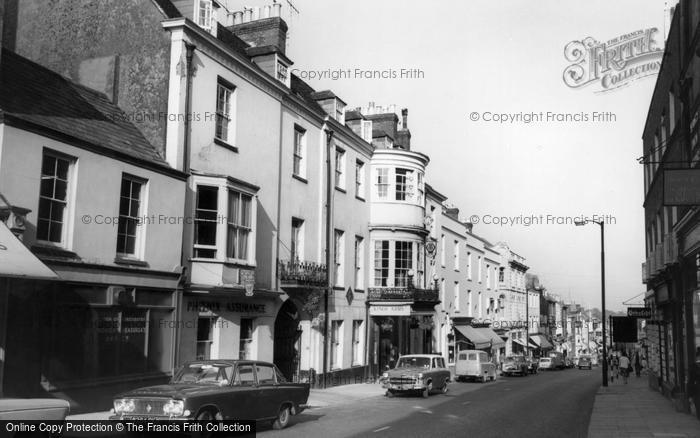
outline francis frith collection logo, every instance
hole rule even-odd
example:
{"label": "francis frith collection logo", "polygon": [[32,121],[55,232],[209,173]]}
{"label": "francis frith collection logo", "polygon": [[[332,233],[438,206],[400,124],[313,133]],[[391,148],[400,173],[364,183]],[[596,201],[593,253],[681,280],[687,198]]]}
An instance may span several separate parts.
{"label": "francis frith collection logo", "polygon": [[564,55],[567,61],[572,63],[565,68],[563,75],[563,81],[569,88],[581,88],[593,85],[598,85],[597,93],[608,92],[628,85],[636,80],[655,75],[660,71],[663,54],[663,47],[656,40],[658,33],[658,28],[648,28],[621,35],[605,42],[600,42],[591,37],[572,41],[565,46]]}

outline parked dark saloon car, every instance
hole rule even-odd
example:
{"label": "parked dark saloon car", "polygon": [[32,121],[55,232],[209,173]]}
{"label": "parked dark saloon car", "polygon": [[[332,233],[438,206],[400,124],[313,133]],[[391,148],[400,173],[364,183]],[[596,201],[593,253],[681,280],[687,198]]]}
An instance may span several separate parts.
{"label": "parked dark saloon car", "polygon": [[173,378],[169,384],[141,388],[118,395],[114,400],[114,415],[110,419],[116,420],[161,419],[173,420],[180,419],[215,420],[272,420],[274,429],[281,429],[287,426],[291,415],[299,414],[306,406],[310,389],[309,384],[287,382],[275,365],[267,362],[228,360],[190,361],[176,371]]}

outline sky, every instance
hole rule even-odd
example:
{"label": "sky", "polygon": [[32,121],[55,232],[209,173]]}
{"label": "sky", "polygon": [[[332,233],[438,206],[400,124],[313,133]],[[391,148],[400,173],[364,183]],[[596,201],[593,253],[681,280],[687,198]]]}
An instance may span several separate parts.
{"label": "sky", "polygon": [[[306,79],[317,90],[331,89],[353,108],[369,103],[409,108],[408,125],[412,134],[412,149],[430,155],[426,181],[450,199],[464,218],[476,217],[474,232],[493,242],[504,241],[519,254],[548,291],[591,307],[600,307],[600,231],[598,226],[575,227],[570,223],[573,217],[598,215],[606,220],[606,306],[612,310],[623,310],[625,300],[641,305],[641,264],[644,260],[643,173],[636,160],[642,153],[641,137],[656,77],[652,75],[603,94],[597,85],[571,89],[563,82],[563,72],[569,64],[563,52],[569,42],[590,37],[602,42],[642,29],[657,28],[654,39],[663,48],[668,2],[663,0],[568,1],[556,0],[449,1],[377,0],[338,1],[291,0],[299,13],[292,13],[286,0],[280,0],[289,29],[287,54],[294,63],[294,73],[343,69],[353,69],[353,74],[344,78]],[[418,69],[423,73],[413,78],[367,78],[354,74],[355,70],[385,70]],[[493,114],[522,114],[520,121],[495,122]],[[542,113],[542,121],[525,123],[522,116]],[[232,10],[241,9],[238,0],[227,1]],[[569,121],[546,120],[548,111],[554,118],[569,117]],[[269,2],[251,0],[245,6],[260,6]],[[600,120],[592,121],[595,112],[602,114]],[[507,224],[497,224],[505,216]]]}

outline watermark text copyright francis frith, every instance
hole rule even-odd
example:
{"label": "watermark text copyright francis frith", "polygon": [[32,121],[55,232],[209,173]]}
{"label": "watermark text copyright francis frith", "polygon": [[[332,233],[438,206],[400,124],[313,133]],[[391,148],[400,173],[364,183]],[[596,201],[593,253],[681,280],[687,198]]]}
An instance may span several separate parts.
{"label": "watermark text copyright francis frith", "polygon": [[585,215],[571,216],[539,213],[541,214],[530,214],[510,215],[488,214],[480,215],[474,214],[468,217],[468,221],[473,224],[495,225],[503,227],[523,226],[527,227],[531,226],[550,225],[574,225],[578,222],[587,221],[601,222],[607,225],[617,225],[617,219],[614,215],[608,214],[594,214],[589,216]]}

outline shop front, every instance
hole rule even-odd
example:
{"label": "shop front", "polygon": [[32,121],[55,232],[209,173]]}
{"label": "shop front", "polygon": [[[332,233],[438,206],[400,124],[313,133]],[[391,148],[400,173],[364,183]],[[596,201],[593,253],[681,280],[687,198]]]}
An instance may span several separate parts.
{"label": "shop front", "polygon": [[377,302],[370,302],[369,306],[370,324],[370,344],[369,352],[371,368],[371,373],[376,377],[386,370],[393,368],[397,360],[401,355],[412,354],[429,354],[436,353],[434,347],[435,343],[434,334],[434,312],[416,305],[412,302],[393,302],[389,303]]}
{"label": "shop front", "polygon": [[487,352],[495,361],[500,357],[501,349],[505,347],[505,342],[500,335],[490,328],[490,323],[475,323],[471,317],[458,317],[453,319],[454,335],[454,349],[457,353],[462,350],[481,350]]}
{"label": "shop front", "polygon": [[191,291],[184,294],[180,318],[177,324],[180,330],[179,355],[179,363],[194,360],[223,359],[244,359],[273,361],[273,330],[278,309],[281,304],[278,293],[260,292],[256,291],[252,297],[247,296],[241,291],[223,291],[210,290],[201,292]]}

